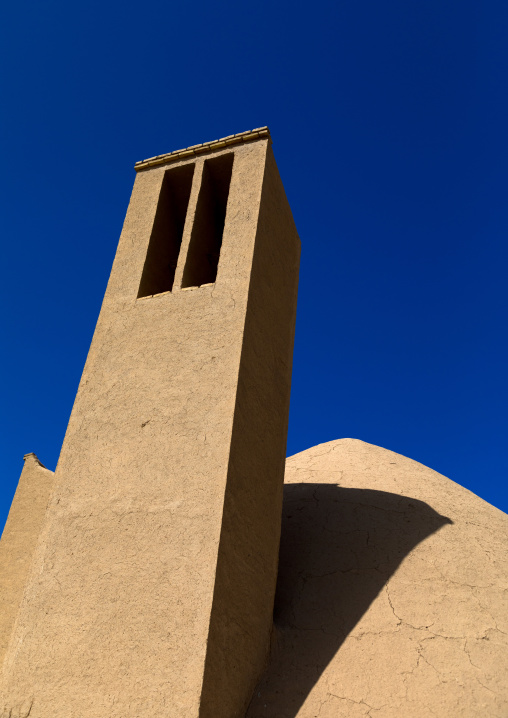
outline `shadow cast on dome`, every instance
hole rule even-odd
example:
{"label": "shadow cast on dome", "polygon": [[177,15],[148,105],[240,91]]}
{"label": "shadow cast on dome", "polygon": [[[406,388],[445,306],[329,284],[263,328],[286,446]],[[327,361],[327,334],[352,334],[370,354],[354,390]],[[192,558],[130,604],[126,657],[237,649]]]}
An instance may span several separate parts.
{"label": "shadow cast on dome", "polygon": [[332,484],[304,484],[285,484],[279,569],[274,612],[274,632],[269,665],[254,693],[246,718],[295,718],[309,693],[337,651],[399,566],[412,549],[451,520],[439,514],[424,502],[404,496],[376,490],[343,488]]}

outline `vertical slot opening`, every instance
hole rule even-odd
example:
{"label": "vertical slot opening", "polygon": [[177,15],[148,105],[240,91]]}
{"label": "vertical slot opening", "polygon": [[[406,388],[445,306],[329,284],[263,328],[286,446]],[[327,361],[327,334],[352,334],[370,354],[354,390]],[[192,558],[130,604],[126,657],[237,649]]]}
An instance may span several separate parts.
{"label": "vertical slot opening", "polygon": [[182,239],[183,232],[194,172],[194,164],[190,164],[165,171],[164,175],[142,275],[137,298],[172,290]]}
{"label": "vertical slot opening", "polygon": [[185,267],[183,276],[182,287],[198,286],[215,282],[221,248],[233,163],[234,153],[230,153],[205,161],[202,179]]}

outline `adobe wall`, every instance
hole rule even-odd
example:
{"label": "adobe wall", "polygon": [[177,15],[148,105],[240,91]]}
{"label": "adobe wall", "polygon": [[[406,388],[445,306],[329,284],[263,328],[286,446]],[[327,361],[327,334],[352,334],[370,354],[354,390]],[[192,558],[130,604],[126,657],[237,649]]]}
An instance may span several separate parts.
{"label": "adobe wall", "polygon": [[[300,244],[271,153],[267,131],[197,152],[143,164],[138,173],[101,312],[71,416],[56,473],[56,487],[16,631],[16,648],[6,657],[2,697],[5,712],[30,704],[30,718],[78,715],[82,718],[236,716],[245,708],[267,655],[276,575]],[[214,263],[214,236],[205,234],[217,221],[213,214],[220,188],[201,195],[205,181],[213,183],[214,166],[203,163],[234,153],[225,224],[216,281],[189,288],[186,259],[192,248],[194,225],[203,224],[208,265],[194,266],[194,277]],[[192,162],[194,169],[172,290],[149,295],[150,286],[160,288],[160,275],[145,266],[146,262],[173,264],[174,256],[164,244],[150,245],[155,226],[177,235],[182,200],[174,188],[175,207],[162,213],[158,207],[166,173]],[[204,681],[207,650],[216,656],[207,663],[229,667]],[[236,619],[234,630],[227,616],[231,606]],[[168,224],[171,211],[179,215],[178,222]],[[217,566],[227,565],[216,582]]]}
{"label": "adobe wall", "polygon": [[54,482],[54,473],[43,466],[34,453],[25,455],[23,468],[0,542],[0,666],[3,661],[19,609],[40,532],[43,524],[50,495]]}
{"label": "adobe wall", "polygon": [[247,718],[387,718],[439,716],[443,718],[504,718],[508,713],[508,584],[507,572],[508,516],[459,485],[422,464],[388,450],[358,440],[342,439],[315,446],[287,459],[280,562],[275,609],[274,647],[270,664],[254,694]]}

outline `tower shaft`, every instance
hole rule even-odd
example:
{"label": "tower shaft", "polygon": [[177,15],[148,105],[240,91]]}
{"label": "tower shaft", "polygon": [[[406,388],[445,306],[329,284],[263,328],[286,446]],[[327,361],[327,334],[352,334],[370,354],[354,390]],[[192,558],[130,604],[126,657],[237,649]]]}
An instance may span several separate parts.
{"label": "tower shaft", "polygon": [[231,718],[242,715],[267,657],[277,565],[299,259],[299,242],[266,131],[246,135],[242,141],[169,157],[167,162],[141,162],[100,315],[76,398],[56,472],[54,491],[4,668],[2,708],[22,713],[29,704],[30,718]]}

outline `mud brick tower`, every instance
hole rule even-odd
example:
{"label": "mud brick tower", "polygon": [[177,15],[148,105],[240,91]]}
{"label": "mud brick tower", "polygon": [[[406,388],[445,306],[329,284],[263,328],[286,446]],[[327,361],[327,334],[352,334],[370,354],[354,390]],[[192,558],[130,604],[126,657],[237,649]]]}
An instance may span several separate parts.
{"label": "mud brick tower", "polygon": [[277,566],[299,260],[299,240],[273,156],[268,130],[264,128],[137,163],[135,184],[109,282],[55,474],[55,483],[3,664],[0,715],[36,718],[231,718],[242,716],[267,660]]}

